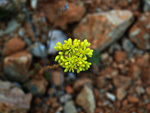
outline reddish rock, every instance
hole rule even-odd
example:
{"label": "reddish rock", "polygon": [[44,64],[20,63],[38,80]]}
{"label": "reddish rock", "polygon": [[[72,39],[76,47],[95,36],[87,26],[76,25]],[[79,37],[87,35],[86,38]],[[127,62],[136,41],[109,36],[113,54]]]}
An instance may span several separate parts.
{"label": "reddish rock", "polygon": [[24,49],[26,45],[24,41],[23,41],[19,38],[15,37],[17,38],[13,38],[8,41],[5,46],[5,50],[4,54],[5,56],[8,55],[12,54],[19,51]]}
{"label": "reddish rock", "polygon": [[96,79],[96,84],[99,89],[106,87],[108,85],[108,81],[106,77],[105,76],[101,76]]}
{"label": "reddish rock", "polygon": [[65,87],[66,91],[68,94],[72,94],[74,91],[72,87],[68,85],[68,86]]}
{"label": "reddish rock", "polygon": [[22,51],[17,53],[10,55],[12,56],[5,57],[4,62],[4,68],[5,74],[7,78],[8,79],[14,81],[23,82],[28,79],[29,75],[28,77],[28,74],[27,74],[32,61],[32,57],[30,53],[26,51]]}
{"label": "reddish rock", "polygon": [[87,78],[82,78],[84,79],[79,79],[75,81],[73,88],[76,90],[78,90],[86,84],[87,85],[91,87],[92,85],[92,81],[91,80]]}
{"label": "reddish rock", "polygon": [[114,11],[100,13],[90,14],[85,17],[74,30],[73,33],[74,37],[82,40],[84,39],[88,39],[88,40],[91,44],[91,48],[95,48],[99,50],[99,51],[103,50],[122,36],[125,31],[129,26],[132,22],[133,18],[133,16],[131,12],[126,10],[123,11],[119,10],[112,10]]}
{"label": "reddish rock", "polygon": [[[63,73],[60,73],[60,71],[51,71],[51,73],[53,81],[54,82],[56,86],[61,86],[61,85],[64,81],[64,77]],[[61,75],[60,76],[60,74],[61,74]]]}
{"label": "reddish rock", "polygon": [[146,90],[146,92],[149,96],[150,94],[150,87],[147,87]]}
{"label": "reddish rock", "polygon": [[140,67],[137,66],[139,65],[134,64],[130,66],[129,67],[128,74],[127,75],[135,79],[136,78],[137,78],[141,75],[142,71]]}
{"label": "reddish rock", "polygon": [[127,56],[127,53],[123,51],[119,50],[121,51],[116,51],[114,55],[114,58],[117,63],[120,63],[126,60]]}
{"label": "reddish rock", "polygon": [[[65,29],[67,28],[67,24],[80,21],[80,20],[83,16],[85,14],[85,10],[83,6],[84,5],[82,5],[78,3],[69,3],[69,8],[68,10],[64,12],[64,11],[60,13],[59,18],[58,16],[57,21],[55,25],[57,27],[62,27],[60,28]],[[57,14],[57,13],[60,7],[61,8],[65,6],[65,4],[69,1],[64,0],[63,1],[59,1],[55,2],[52,4],[51,3],[41,4],[40,6],[42,10],[45,14],[49,22],[53,24],[55,21]]]}
{"label": "reddish rock", "polygon": [[124,99],[127,94],[126,90],[123,88],[118,88],[116,91],[117,99],[120,101]]}
{"label": "reddish rock", "polygon": [[128,101],[131,103],[135,103],[139,102],[139,99],[136,97],[132,96],[128,96]]}
{"label": "reddish rock", "polygon": [[38,96],[36,95],[40,96],[45,94],[48,83],[46,79],[44,78],[40,78],[42,79],[32,79],[26,83],[24,87],[26,88],[24,89],[26,89],[34,95]]}
{"label": "reddish rock", "polygon": [[150,55],[147,53],[141,56],[136,59],[136,65],[140,66],[141,67],[145,67],[149,66],[150,62],[149,64]]}
{"label": "reddish rock", "polygon": [[115,87],[117,87],[128,88],[132,83],[132,79],[129,77],[121,75],[117,76],[113,78],[113,83]]}
{"label": "reddish rock", "polygon": [[113,68],[109,66],[105,68],[100,72],[101,77],[102,76],[105,76],[107,78],[112,78],[116,76],[117,74],[118,76],[118,70],[113,69]]}
{"label": "reddish rock", "polygon": [[27,113],[30,108],[30,104],[32,99],[32,95],[30,93],[26,94],[19,88],[17,87],[13,84],[9,82],[0,81],[0,112],[3,113],[11,113],[13,111],[15,113]]}
{"label": "reddish rock", "polygon": [[146,49],[150,49],[150,41],[149,43],[150,39],[149,41],[150,33],[149,35],[150,27],[150,22],[149,20],[150,16],[150,12],[145,12],[144,14],[140,14],[140,16],[139,16],[137,21],[132,27],[130,30],[129,34],[130,40],[136,44],[138,48],[145,50]]}

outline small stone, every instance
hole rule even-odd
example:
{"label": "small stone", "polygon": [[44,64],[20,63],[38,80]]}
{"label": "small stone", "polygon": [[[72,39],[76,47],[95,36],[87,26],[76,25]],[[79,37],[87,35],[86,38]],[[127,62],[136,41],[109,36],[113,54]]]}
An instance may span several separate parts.
{"label": "small stone", "polygon": [[109,54],[113,54],[116,50],[117,51],[121,50],[121,46],[117,43],[113,44],[109,49]]}
{"label": "small stone", "polygon": [[145,12],[150,11],[150,6],[149,8],[150,4],[150,0],[144,0],[144,10]]}
{"label": "small stone", "polygon": [[14,111],[14,113],[27,113],[30,108],[30,104],[32,99],[32,95],[30,93],[26,94],[23,91],[23,90],[17,87],[13,84],[9,82],[1,81],[0,82],[0,112],[3,113],[12,113],[10,112]]}
{"label": "small stone", "polygon": [[96,83],[96,84],[99,89],[106,87],[108,85],[108,81],[106,77],[105,76],[101,76],[97,78]]}
{"label": "small stone", "polygon": [[24,86],[26,90],[30,92],[34,95],[39,96],[41,96],[45,94],[48,83],[47,80],[46,80],[43,78],[39,79],[32,79],[27,82]]}
{"label": "small stone", "polygon": [[117,74],[118,76],[118,70],[116,70],[109,66],[107,66],[107,67],[103,69],[100,73],[100,75],[104,76],[109,79],[115,77]]}
{"label": "small stone", "polygon": [[51,71],[52,78],[54,83],[55,83],[56,86],[61,86],[64,81],[64,77],[63,73],[62,73],[59,71]]}
{"label": "small stone", "polygon": [[89,14],[86,16],[85,17],[74,30],[73,33],[74,37],[82,40],[84,39],[88,39],[91,44],[91,48],[97,49],[100,51],[104,50],[106,48],[111,44],[115,42],[122,36],[128,27],[129,27],[133,20],[133,15],[130,11],[126,10],[112,10],[108,12],[94,13],[96,14]]}
{"label": "small stone", "polygon": [[[16,30],[18,30],[16,29],[20,26],[19,23],[15,20],[11,20],[8,24],[6,30],[5,28],[4,34],[8,34],[14,32]],[[19,44],[19,43],[18,42],[18,44]],[[16,46],[17,46],[17,45],[16,44]]]}
{"label": "small stone", "polygon": [[96,107],[95,102],[94,96],[92,91],[89,87],[85,85],[84,87],[78,95],[76,100],[77,104],[81,106],[87,113],[94,113]]}
{"label": "small stone", "polygon": [[145,91],[143,87],[139,86],[137,86],[135,90],[136,90],[136,91],[139,96],[145,93]]}
{"label": "small stone", "polygon": [[107,53],[102,53],[101,56],[101,60],[104,61],[108,60],[109,56],[109,54]]}
{"label": "small stone", "polygon": [[67,101],[66,105],[65,103],[64,112],[67,113],[77,113],[77,111],[73,101]]}
{"label": "small stone", "polygon": [[114,55],[114,58],[117,63],[120,63],[126,60],[127,56],[126,52],[122,51],[116,51]]}
{"label": "small stone", "polygon": [[138,65],[140,67],[144,67],[149,66],[149,63],[150,55],[147,53],[143,55],[136,59],[136,65]]}
{"label": "small stone", "polygon": [[66,93],[70,94],[74,93],[74,91],[72,87],[68,85],[68,86],[65,87]]}
{"label": "small stone", "polygon": [[121,75],[117,76],[113,78],[113,83],[115,86],[116,87],[128,88],[132,83],[132,79],[129,77]]}
{"label": "small stone", "polygon": [[60,97],[60,101],[61,103],[65,103],[73,98],[72,97],[70,94],[66,94]]}
{"label": "small stone", "polygon": [[126,75],[133,77],[131,78],[136,78],[140,77],[140,76],[142,72],[141,68],[135,64],[129,66],[128,74]]}
{"label": "small stone", "polygon": [[[84,5],[78,4],[80,3],[69,3],[69,10],[66,11],[61,13],[59,16],[55,25],[57,27],[61,27],[59,28],[65,29],[67,28],[67,24],[80,21],[80,19],[84,16],[85,12]],[[62,0],[64,1],[59,1],[52,3],[54,4],[50,4],[44,3],[46,4],[41,4],[40,6],[42,10],[45,14],[47,18],[50,23],[54,23],[57,16],[57,15],[59,8],[61,8],[65,6],[65,5],[68,1],[66,0]]]}
{"label": "small stone", "polygon": [[74,90],[78,90],[86,84],[87,85],[90,87],[92,87],[92,83],[91,79],[85,78],[81,79],[79,79],[75,81],[74,86],[73,85]]}
{"label": "small stone", "polygon": [[146,92],[149,96],[150,94],[150,87],[147,87],[146,90]]}
{"label": "small stone", "polygon": [[123,88],[117,88],[116,92],[117,98],[119,101],[123,100],[127,94],[126,90]]}
{"label": "small stone", "polygon": [[16,37],[17,38],[13,38],[8,41],[5,46],[5,50],[4,54],[5,56],[9,55],[13,53],[15,53],[19,51],[24,49],[26,45],[24,42],[24,40],[23,42],[20,38]]}
{"label": "small stone", "polygon": [[44,45],[40,43],[36,43],[32,45],[30,51],[34,56],[43,58],[44,57],[46,56],[46,49]]}
{"label": "small stone", "polygon": [[139,100],[138,98],[133,96],[129,96],[128,99],[128,101],[132,103],[136,103],[140,101]]}
{"label": "small stone", "polygon": [[53,48],[55,47],[57,42],[61,42],[59,43],[64,44],[64,40],[67,40],[67,36],[60,30],[52,30],[54,31],[50,31],[48,35],[49,39],[50,38],[52,39],[49,41],[47,41],[48,45],[50,46],[48,50],[48,53],[51,54],[55,54],[58,52]]}
{"label": "small stone", "polygon": [[115,101],[116,100],[116,96],[114,94],[106,92],[108,93],[106,93],[107,99],[108,97],[111,101]]}
{"label": "small stone", "polygon": [[28,71],[32,61],[32,57],[31,54],[26,51],[22,51],[20,52],[16,52],[18,53],[13,54],[10,56],[5,57],[4,62],[4,68],[5,74],[8,80],[20,82],[24,82],[25,81],[29,78]]}
{"label": "small stone", "polygon": [[150,12],[144,12],[146,13],[142,13],[138,15],[138,20],[136,22],[131,28],[129,32],[129,37],[131,41],[135,43],[138,48],[143,50],[150,49],[150,45],[149,40],[150,35],[149,32],[150,28],[149,25],[150,27],[150,22],[149,20],[150,16]]}
{"label": "small stone", "polygon": [[124,38],[122,42],[122,48],[127,52],[131,52],[134,47],[134,46],[130,40],[126,38]]}

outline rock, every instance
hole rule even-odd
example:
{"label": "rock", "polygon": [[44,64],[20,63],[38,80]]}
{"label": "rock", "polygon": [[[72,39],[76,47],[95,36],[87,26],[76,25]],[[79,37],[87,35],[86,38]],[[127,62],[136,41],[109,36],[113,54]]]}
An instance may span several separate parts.
{"label": "rock", "polygon": [[100,73],[100,75],[104,76],[108,79],[110,79],[118,75],[119,71],[118,73],[118,70],[116,70],[109,66],[105,67]]}
{"label": "rock", "polygon": [[47,80],[46,80],[43,78],[39,79],[32,79],[27,82],[24,86],[26,90],[30,92],[34,95],[37,96],[41,96],[45,94],[48,83]]}
{"label": "rock", "polygon": [[135,89],[138,95],[139,96],[140,96],[145,93],[145,89],[141,86],[137,86]]}
{"label": "rock", "polygon": [[67,94],[71,94],[75,92],[74,91],[73,88],[69,85],[68,84],[65,88]]}
{"label": "rock", "polygon": [[106,53],[101,53],[101,54],[100,57],[101,55],[101,60],[104,61],[108,60],[109,59],[109,55],[106,51]]}
{"label": "rock", "polygon": [[141,56],[136,59],[136,65],[140,67],[141,69],[141,67],[145,67],[149,66],[149,63],[150,55],[147,53]]}
{"label": "rock", "polygon": [[73,85],[74,90],[78,90],[84,86],[85,84],[89,86],[90,87],[92,87],[92,83],[91,79],[85,78],[81,78],[83,79],[79,79],[75,81],[74,86]]}
{"label": "rock", "polygon": [[61,103],[65,103],[73,98],[72,97],[70,94],[66,94],[60,97],[60,101]]}
{"label": "rock", "polygon": [[25,94],[21,89],[17,87],[13,84],[9,82],[1,81],[0,82],[0,112],[3,113],[11,113],[13,110],[13,113],[27,113],[30,108],[31,98],[32,100],[32,95],[30,94]]}
{"label": "rock", "polygon": [[[71,3],[70,1],[69,6],[69,10],[66,11],[61,13],[60,14],[55,25],[57,27],[62,27],[60,28],[65,29],[67,28],[67,24],[80,21],[80,20],[83,16],[85,14],[85,10],[83,6],[84,5],[82,5],[78,3]],[[66,0],[62,1],[59,1],[55,2],[52,4],[48,3],[41,5],[41,8],[47,17],[47,18],[50,23],[54,23],[59,9],[60,8],[64,7],[65,5],[68,1]]]}
{"label": "rock", "polygon": [[150,11],[150,0],[146,0],[142,1],[144,2],[144,10],[145,12]]}
{"label": "rock", "polygon": [[6,30],[5,28],[4,34],[8,34],[14,32],[16,30],[18,30],[16,29],[20,26],[19,23],[15,20],[11,20],[8,24]]}
{"label": "rock", "polygon": [[30,52],[35,56],[37,57],[41,57],[41,58],[46,56],[46,49],[44,45],[40,43],[35,43],[31,48]]}
{"label": "rock", "polygon": [[137,97],[133,96],[128,96],[128,101],[131,103],[138,103],[139,101],[139,99]]}
{"label": "rock", "polygon": [[54,83],[55,83],[56,86],[61,86],[64,81],[64,77],[63,73],[62,73],[59,71],[51,71],[52,78]]}
{"label": "rock", "polygon": [[142,73],[142,71],[140,67],[135,64],[129,66],[128,74],[126,74],[134,79],[140,77],[140,76]]}
{"label": "rock", "polygon": [[150,17],[150,13],[148,12],[143,13],[145,14],[140,14],[140,16],[139,16],[137,21],[131,28],[129,32],[129,36],[131,41],[135,43],[137,47],[143,50],[148,49],[150,49],[150,44],[149,42],[150,36],[149,32],[150,28],[150,23],[149,19]]}
{"label": "rock", "polygon": [[150,94],[150,87],[147,87],[146,90],[146,92],[149,96]]}
{"label": "rock", "polygon": [[77,113],[77,111],[73,101],[69,101],[65,104],[64,111],[66,113]]}
{"label": "rock", "polygon": [[134,46],[130,40],[126,38],[125,37],[122,41],[122,48],[127,52],[131,52],[133,50]]}
{"label": "rock", "polygon": [[120,101],[124,99],[127,94],[126,90],[125,89],[121,87],[122,88],[117,88],[116,93],[117,99]]}
{"label": "rock", "polygon": [[121,50],[121,46],[117,43],[113,44],[109,49],[109,54],[112,54],[116,51]]}
{"label": "rock", "polygon": [[58,30],[52,30],[54,31],[50,31],[48,35],[50,38],[51,36],[51,43],[50,41],[46,42],[49,43],[50,47],[49,46],[48,53],[50,54],[54,54],[58,52],[53,48],[55,47],[57,42],[61,42],[59,43],[64,44],[64,40],[68,39],[67,38],[67,37],[62,31]]}
{"label": "rock", "polygon": [[115,101],[116,99],[115,95],[111,93],[106,92],[108,93],[106,93],[107,99],[108,97],[111,101]]}
{"label": "rock", "polygon": [[23,42],[20,38],[16,37],[11,39],[6,43],[5,48],[4,56],[5,55],[6,56],[17,52],[24,49],[26,45],[24,42],[24,40]]}
{"label": "rock", "polygon": [[89,87],[85,85],[81,92],[78,94],[76,101],[76,103],[82,107],[86,112],[87,113],[94,113],[96,107],[95,102],[94,96],[92,91]]}
{"label": "rock", "polygon": [[28,71],[32,61],[32,57],[31,54],[26,51],[20,51],[22,52],[18,52],[9,56],[5,57],[4,62],[4,68],[5,74],[7,79],[12,81],[23,82],[27,80],[29,76],[28,73]]}
{"label": "rock", "polygon": [[112,43],[119,39],[121,37],[132,22],[133,18],[133,16],[131,12],[127,10],[113,10],[109,12],[98,13],[92,14],[87,15],[79,24],[75,29],[73,32],[73,34],[75,38],[79,38],[83,40],[84,39],[88,39],[88,40],[91,44],[91,48],[95,48],[101,51],[105,49],[107,47]]}
{"label": "rock", "polygon": [[121,75],[117,76],[113,78],[113,83],[115,87],[117,87],[128,88],[132,83],[132,79],[129,77]]}
{"label": "rock", "polygon": [[114,58],[117,63],[121,63],[127,59],[127,53],[123,51],[119,50],[121,51],[116,51],[114,55]]}
{"label": "rock", "polygon": [[99,89],[106,87],[108,84],[108,82],[107,77],[103,76],[101,76],[96,79],[96,84]]}

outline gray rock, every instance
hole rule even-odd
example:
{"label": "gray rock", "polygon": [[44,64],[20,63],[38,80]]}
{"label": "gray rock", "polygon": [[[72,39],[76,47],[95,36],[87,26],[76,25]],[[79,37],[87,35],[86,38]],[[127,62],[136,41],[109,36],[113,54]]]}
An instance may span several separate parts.
{"label": "gray rock", "polygon": [[65,105],[64,109],[64,113],[77,113],[77,111],[73,101],[68,101]]}
{"label": "gray rock", "polygon": [[116,100],[116,96],[114,94],[108,92],[106,93],[107,99],[108,97],[111,101],[115,101]]}
{"label": "gray rock", "polygon": [[[67,36],[61,31],[60,30],[53,30],[53,31],[50,31],[48,35],[49,37],[51,37],[51,42],[50,41],[47,42],[50,45],[50,48],[48,49],[48,52],[49,54],[55,54],[57,51],[54,48],[55,47],[57,42],[60,42],[61,44],[64,44],[64,40],[66,40],[67,39]],[[51,36],[52,36],[52,37]]]}
{"label": "gray rock", "polygon": [[100,51],[104,50],[107,47],[111,44],[113,43],[123,36],[124,32],[125,32],[132,22],[134,18],[132,12],[131,12],[127,10],[111,10],[113,11],[99,13],[91,14],[87,15],[79,24],[75,29],[74,28],[73,34],[75,38],[78,38],[82,40],[84,39],[88,39],[88,40],[91,44],[91,48],[95,48],[99,50]]}
{"label": "gray rock", "polygon": [[0,112],[3,113],[10,113],[11,111],[15,111],[12,113],[27,113],[30,108],[31,98],[32,100],[32,95],[30,94],[25,94],[21,89],[17,87],[13,84],[9,82],[0,81]]}
{"label": "gray rock", "polygon": [[7,79],[12,81],[23,82],[24,82],[29,78],[28,71],[32,61],[32,55],[26,51],[21,51],[23,52],[18,52],[14,54],[10,55],[12,56],[5,57],[4,62],[4,71]]}
{"label": "gray rock", "polygon": [[5,28],[4,34],[8,34],[14,32],[16,30],[18,30],[16,29],[20,26],[19,23],[15,20],[11,20],[8,24],[6,30]]}
{"label": "gray rock", "polygon": [[130,40],[126,38],[125,37],[122,41],[122,48],[127,52],[131,52],[134,47],[134,46]]}
{"label": "gray rock", "polygon": [[143,0],[144,2],[144,11],[147,12],[145,11],[150,11],[150,0]]}
{"label": "gray rock", "polygon": [[95,102],[93,91],[87,86],[85,85],[81,92],[79,93],[76,100],[77,104],[81,106],[87,113],[94,113],[96,107]]}
{"label": "gray rock", "polygon": [[119,50],[121,50],[121,46],[117,43],[114,43],[109,49],[109,53],[112,54],[116,51]]}
{"label": "gray rock", "polygon": [[41,57],[42,58],[44,56],[46,56],[46,49],[44,45],[40,43],[36,43],[31,47],[30,51],[33,55],[37,57]]}

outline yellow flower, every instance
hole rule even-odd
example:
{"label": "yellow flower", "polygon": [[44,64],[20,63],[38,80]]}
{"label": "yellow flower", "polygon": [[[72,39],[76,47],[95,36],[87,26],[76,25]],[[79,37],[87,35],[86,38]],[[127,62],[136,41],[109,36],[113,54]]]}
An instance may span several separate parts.
{"label": "yellow flower", "polygon": [[90,46],[90,44],[87,40],[86,38],[83,42],[80,42],[80,40],[75,39],[73,42],[71,38],[67,39],[69,40],[65,40],[63,46],[59,41],[54,48],[58,51],[60,51],[56,57],[55,56],[55,61],[58,61],[63,68],[65,68],[64,72],[69,72],[67,71],[72,72],[70,71],[74,72],[74,70],[76,70],[78,74],[81,70],[82,71],[88,70],[91,64],[91,63],[86,61],[87,59],[87,57],[92,57],[93,53],[93,50],[89,49],[91,48],[86,48]]}

